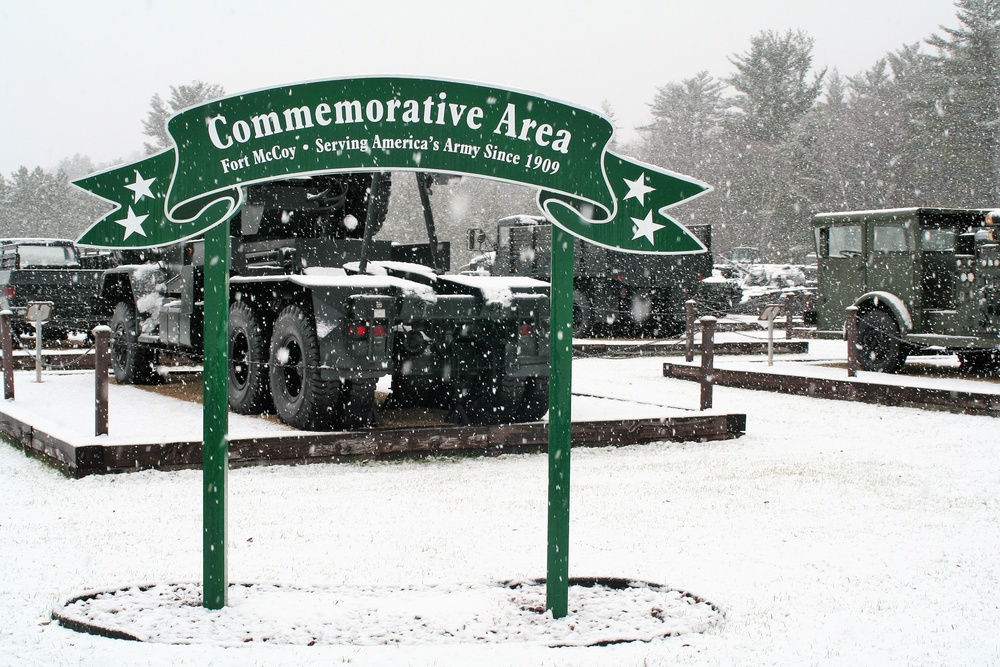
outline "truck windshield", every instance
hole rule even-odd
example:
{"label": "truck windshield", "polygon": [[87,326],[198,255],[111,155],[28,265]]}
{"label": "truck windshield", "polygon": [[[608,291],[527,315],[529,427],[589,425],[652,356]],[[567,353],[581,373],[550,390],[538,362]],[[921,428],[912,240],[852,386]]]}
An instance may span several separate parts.
{"label": "truck windshield", "polygon": [[906,231],[907,223],[886,223],[873,225],[873,233],[872,252],[879,254],[889,254],[906,252],[910,251],[910,236]]}
{"label": "truck windshield", "polygon": [[861,226],[857,225],[841,226],[815,228],[819,256],[824,258],[849,257],[860,257],[862,246]]}
{"label": "truck windshield", "polygon": [[955,232],[953,229],[931,228],[922,230],[921,243],[923,250],[928,251],[952,251],[955,247]]}
{"label": "truck windshield", "polygon": [[65,246],[41,246],[23,245],[18,248],[20,268],[43,267],[77,267],[78,263],[72,248]]}

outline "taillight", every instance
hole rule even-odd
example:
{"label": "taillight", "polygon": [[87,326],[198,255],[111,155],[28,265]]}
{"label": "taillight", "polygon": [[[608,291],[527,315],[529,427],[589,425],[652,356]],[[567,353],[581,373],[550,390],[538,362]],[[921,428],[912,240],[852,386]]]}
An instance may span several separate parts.
{"label": "taillight", "polygon": [[372,336],[378,338],[387,336],[387,327],[383,324],[369,325],[365,323],[353,323],[348,325],[347,330],[348,337],[359,338],[366,338],[370,332]]}
{"label": "taillight", "polygon": [[4,287],[4,296],[8,299],[12,299],[16,297],[16,286],[9,285]]}
{"label": "taillight", "polygon": [[535,330],[534,324],[526,323],[522,323],[519,328],[519,336],[529,336],[533,334]]}

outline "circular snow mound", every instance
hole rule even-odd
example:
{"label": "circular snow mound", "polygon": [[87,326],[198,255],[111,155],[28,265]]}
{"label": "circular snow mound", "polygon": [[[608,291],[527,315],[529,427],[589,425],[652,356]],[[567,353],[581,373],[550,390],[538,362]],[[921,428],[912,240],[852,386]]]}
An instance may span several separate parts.
{"label": "circular snow mound", "polygon": [[53,611],[53,618],[69,629],[108,637],[158,643],[233,646],[255,642],[296,645],[423,645],[447,643],[494,643],[517,642],[554,646],[587,646],[646,641],[706,630],[724,617],[718,606],[685,592],[650,583],[618,579],[570,579],[568,616],[556,620],[545,610],[546,590],[542,580],[487,583],[404,586],[308,586],[261,583],[230,584],[227,607],[215,611],[202,607],[202,586],[197,583],[148,584],[91,592],[69,598]]}

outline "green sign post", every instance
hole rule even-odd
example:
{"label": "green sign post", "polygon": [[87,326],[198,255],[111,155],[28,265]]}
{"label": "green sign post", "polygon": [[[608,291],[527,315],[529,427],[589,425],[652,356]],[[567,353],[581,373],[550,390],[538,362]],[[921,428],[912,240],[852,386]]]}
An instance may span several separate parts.
{"label": "green sign post", "polygon": [[692,253],[706,250],[698,239],[664,213],[666,208],[709,190],[705,184],[611,152],[612,123],[594,112],[518,91],[461,82],[407,77],[365,77],[310,82],[243,93],[186,109],[170,118],[166,126],[175,146],[160,153],[80,179],[75,184],[113,203],[116,207],[80,236],[80,245],[111,248],[150,248],[204,235],[207,262],[205,271],[204,548],[205,607],[216,608],[226,605],[226,512],[229,235],[225,222],[237,214],[244,201],[243,186],[299,176],[336,172],[411,170],[468,175],[537,187],[537,204],[554,226],[552,263],[552,366],[550,399],[548,605],[557,618],[567,614],[573,253],[572,237],[631,253]]}
{"label": "green sign post", "polygon": [[553,227],[551,256],[550,397],[549,422],[546,606],[556,618],[564,617],[568,612],[570,489],[572,346],[574,261],[574,237],[557,227]]}
{"label": "green sign post", "polygon": [[227,605],[228,585],[227,562],[227,498],[228,448],[228,361],[229,277],[230,241],[227,225],[215,225],[205,233],[206,264],[204,294],[203,426],[203,605],[210,609],[219,609]]}

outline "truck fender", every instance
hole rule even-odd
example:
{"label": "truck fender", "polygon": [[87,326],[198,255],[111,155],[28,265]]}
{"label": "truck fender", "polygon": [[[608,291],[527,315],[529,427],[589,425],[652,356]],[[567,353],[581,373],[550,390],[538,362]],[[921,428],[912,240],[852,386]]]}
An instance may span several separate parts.
{"label": "truck fender", "polygon": [[905,302],[897,296],[891,293],[883,291],[872,291],[862,295],[852,304],[862,310],[873,307],[880,307],[888,310],[893,316],[900,327],[902,333],[907,333],[913,331],[913,319]]}
{"label": "truck fender", "polygon": [[110,269],[102,275],[100,289],[101,300],[110,313],[118,302],[125,300],[133,303],[139,312],[152,312],[162,299],[159,294],[159,285],[163,283],[165,278],[161,269],[155,265],[127,265]]}
{"label": "truck fender", "polygon": [[98,308],[102,314],[110,316],[118,302],[125,300],[134,301],[131,289],[131,282],[128,272],[116,268],[105,271],[100,278],[98,288]]}

